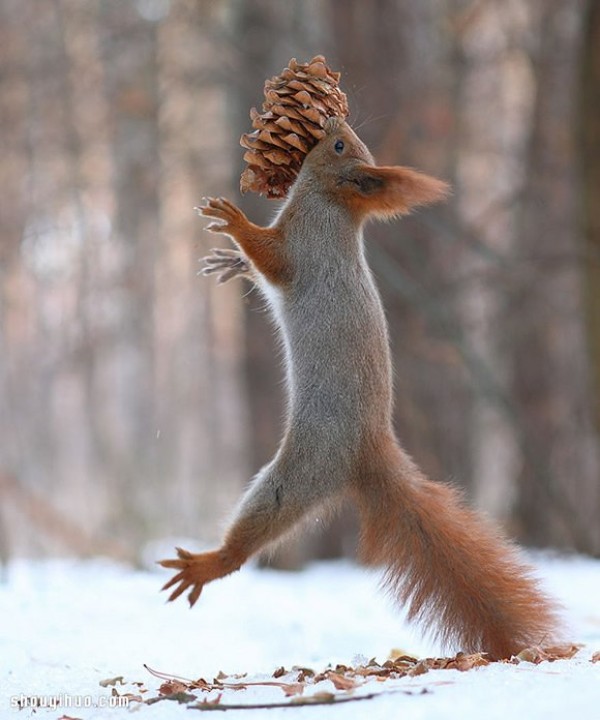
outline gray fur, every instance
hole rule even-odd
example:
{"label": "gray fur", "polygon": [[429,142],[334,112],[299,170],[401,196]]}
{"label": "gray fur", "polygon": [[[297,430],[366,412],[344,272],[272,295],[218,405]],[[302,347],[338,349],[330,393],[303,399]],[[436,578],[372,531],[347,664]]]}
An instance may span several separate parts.
{"label": "gray fur", "polygon": [[387,329],[382,305],[364,254],[362,230],[358,230],[346,209],[326,198],[309,168],[301,173],[290,197],[272,225],[284,228],[286,259],[292,278],[283,291],[259,275],[258,285],[268,302],[283,341],[287,379],[288,407],[286,432],[275,458],[258,473],[238,507],[232,532],[237,530],[236,525],[261,517],[263,532],[249,552],[280,536],[312,509],[336,500],[355,480],[364,444],[376,433],[391,434],[391,373]]}

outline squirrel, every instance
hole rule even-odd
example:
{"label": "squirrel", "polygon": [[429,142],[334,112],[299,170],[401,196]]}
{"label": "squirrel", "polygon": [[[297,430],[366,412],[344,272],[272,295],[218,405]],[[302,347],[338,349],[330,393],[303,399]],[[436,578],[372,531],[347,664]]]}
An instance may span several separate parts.
{"label": "squirrel", "polygon": [[216,250],[206,261],[205,273],[221,273],[220,281],[250,273],[267,300],[284,345],[288,403],[284,436],[273,459],[257,473],[242,499],[220,549],[196,555],[178,547],[177,558],[160,561],[160,565],[177,571],[162,589],[172,589],[171,602],[187,591],[190,607],[196,603],[205,584],[235,571],[251,556],[283,536],[311,512],[332,509],[347,498],[358,507],[361,525],[358,556],[368,564],[385,565],[384,584],[408,610],[408,618],[417,620],[445,646],[459,646],[464,652],[484,652],[496,659],[511,657],[527,647],[552,640],[558,625],[558,608],[542,590],[513,545],[480,514],[466,506],[457,488],[429,480],[401,447],[392,428],[392,369],[384,310],[364,254],[363,225],[371,218],[386,220],[406,214],[413,208],[443,200],[450,190],[446,183],[409,168],[376,166],[370,151],[343,119],[328,119],[325,136],[309,151],[289,194],[270,227],[259,227],[248,220],[242,211],[226,199],[208,199],[198,212],[214,221],[205,229],[231,237],[239,250]]}

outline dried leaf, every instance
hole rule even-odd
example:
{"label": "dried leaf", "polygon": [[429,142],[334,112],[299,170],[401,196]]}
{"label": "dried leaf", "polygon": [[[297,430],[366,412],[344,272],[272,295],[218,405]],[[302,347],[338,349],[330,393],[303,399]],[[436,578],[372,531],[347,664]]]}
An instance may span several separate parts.
{"label": "dried leaf", "polygon": [[355,669],[355,674],[363,677],[367,677],[390,676],[391,668],[383,666],[376,664],[370,664],[366,666],[360,666]]}
{"label": "dried leaf", "polygon": [[113,695],[116,695],[120,697],[127,698],[129,702],[136,702],[143,703],[145,699],[140,695],[132,693],[122,693],[120,694],[113,690]]}
{"label": "dried leaf", "polygon": [[430,668],[428,664],[424,661],[419,661],[415,666],[411,668],[407,671],[407,675],[414,677],[424,674],[428,672]]}
{"label": "dried leaf", "polygon": [[580,644],[574,644],[566,644],[554,646],[548,646],[543,649],[547,655],[549,660],[570,659],[576,655],[583,646]]}
{"label": "dried leaf", "polygon": [[170,695],[162,695],[154,698],[150,698],[144,701],[148,706],[154,704],[158,702],[167,701],[171,701],[187,705],[198,700],[196,696],[190,693],[181,692]]}
{"label": "dried leaf", "polygon": [[331,672],[328,674],[328,678],[332,683],[337,690],[344,690],[346,691],[355,689],[359,684],[353,679],[337,673]]}
{"label": "dried leaf", "polygon": [[600,651],[596,651],[592,656],[591,661],[593,663],[600,662]]}
{"label": "dried leaf", "polygon": [[545,648],[537,647],[525,648],[516,656],[517,660],[531,663],[538,664],[544,661],[553,661],[561,659],[570,659],[581,649],[582,645],[572,644],[567,644],[563,645],[551,646]]}
{"label": "dried leaf", "polygon": [[221,705],[222,693],[219,693],[215,698],[210,700],[204,697],[195,707],[206,709]]}
{"label": "dried leaf", "polygon": [[172,679],[173,680],[168,680],[160,685],[159,690],[159,695],[167,696],[185,692],[189,689],[189,685],[178,680]]}
{"label": "dried leaf", "polygon": [[392,648],[389,653],[388,660],[395,661],[401,658],[409,658],[414,659],[415,663],[417,660],[417,658],[413,658],[406,653],[403,649],[396,648]]}
{"label": "dried leaf", "polygon": [[489,665],[491,661],[486,657],[485,653],[476,653],[468,655],[458,653],[456,657],[447,665],[447,669],[456,669],[462,672],[470,670],[476,667],[480,667]]}
{"label": "dried leaf", "polygon": [[306,667],[298,666],[293,666],[292,670],[299,673],[297,680],[299,682],[303,682],[307,679],[314,678],[316,674],[314,670],[310,668]]}
{"label": "dried leaf", "polygon": [[535,663],[541,662],[540,655],[542,649],[536,648],[525,648],[515,656],[519,661]]}
{"label": "dried leaf", "polygon": [[117,676],[117,677],[106,679],[99,681],[99,686],[106,688],[112,686],[120,685],[124,685],[125,683],[123,676]]}
{"label": "dried leaf", "polygon": [[282,683],[281,687],[286,697],[292,697],[304,694],[305,684],[301,682],[295,683]]}

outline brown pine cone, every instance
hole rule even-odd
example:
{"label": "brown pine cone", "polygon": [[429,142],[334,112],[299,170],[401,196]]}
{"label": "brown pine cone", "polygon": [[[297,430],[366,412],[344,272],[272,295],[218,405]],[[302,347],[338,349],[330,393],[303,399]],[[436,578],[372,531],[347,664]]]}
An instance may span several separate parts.
{"label": "brown pine cone", "polygon": [[250,113],[254,130],[241,136],[240,144],[247,150],[243,157],[249,165],[242,174],[240,182],[241,192],[253,191],[271,198],[283,198],[293,183],[308,152],[325,134],[323,128],[326,120],[331,116],[347,117],[349,110],[346,96],[339,87],[340,74],[329,69],[323,56],[319,55],[303,65],[292,59],[281,74],[266,81],[264,89],[265,98],[261,114],[253,107]]}

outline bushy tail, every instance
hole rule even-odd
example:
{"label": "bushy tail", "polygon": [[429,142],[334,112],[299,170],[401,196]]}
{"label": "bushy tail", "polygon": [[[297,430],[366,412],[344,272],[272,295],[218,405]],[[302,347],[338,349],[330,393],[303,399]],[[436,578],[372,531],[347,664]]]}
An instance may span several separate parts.
{"label": "bushy tail", "polygon": [[485,519],[464,505],[459,494],[454,488],[427,480],[397,446],[393,452],[394,468],[372,478],[373,483],[360,492],[358,498],[362,519],[361,553],[366,562],[386,565],[385,584],[400,602],[407,605],[409,619],[418,621],[446,646],[450,645],[466,652],[484,651],[494,658],[506,658],[532,645],[547,644],[554,640],[558,622],[558,607],[541,591],[528,566],[520,559],[517,549],[492,528]]}

